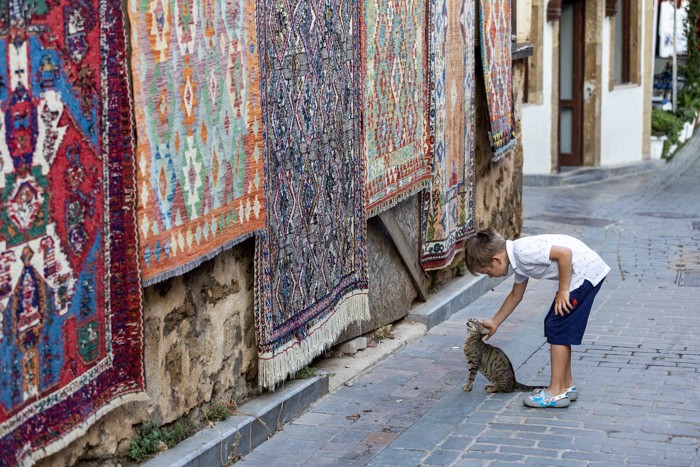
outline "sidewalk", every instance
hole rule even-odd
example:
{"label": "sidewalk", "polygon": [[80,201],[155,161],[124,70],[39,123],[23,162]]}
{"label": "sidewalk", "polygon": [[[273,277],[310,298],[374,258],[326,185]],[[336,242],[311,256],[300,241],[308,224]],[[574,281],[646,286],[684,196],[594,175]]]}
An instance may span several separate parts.
{"label": "sidewalk", "polygon": [[[467,371],[461,349],[466,317],[491,316],[511,286],[508,280],[352,381],[352,387],[345,387],[315,404],[311,409],[240,461],[249,465],[503,465],[514,462],[536,465],[697,465],[700,442],[700,338],[697,334],[700,318],[695,302],[700,298],[700,234],[700,144],[696,137],[656,177],[640,173],[607,183],[524,190],[525,226],[529,232],[556,231],[578,235],[600,252],[613,268],[598,297],[584,345],[576,348],[574,370],[582,397],[568,408],[558,411],[540,411],[523,407],[518,394],[487,395],[483,390],[485,380],[480,375],[471,394],[460,390]],[[546,383],[548,379],[548,354],[541,330],[541,319],[553,291],[551,283],[539,281],[530,285],[523,303],[491,341],[508,352],[522,382]]]}
{"label": "sidewalk", "polygon": [[[454,314],[445,313],[433,326],[407,322],[405,336],[385,344],[394,348],[368,349],[381,356],[356,366],[337,359],[332,385],[323,377],[303,384],[328,388],[314,392],[316,399],[307,398],[298,418],[282,416],[281,421],[295,419],[262,444],[249,443],[250,452],[238,462],[250,465],[397,465],[504,465],[511,462],[532,465],[697,465],[700,442],[700,325],[700,314],[695,303],[700,295],[700,142],[696,136],[664,167],[653,172],[636,172],[623,178],[574,186],[528,187],[524,190],[524,234],[559,232],[577,235],[598,251],[613,269],[600,292],[583,345],[574,350],[574,373],[582,396],[566,410],[540,411],[523,407],[518,394],[488,395],[483,389],[486,380],[479,374],[472,392],[464,393],[461,388],[467,373],[462,348],[466,318],[492,316],[510,289],[512,278],[480,295]],[[490,342],[506,350],[522,383],[547,383],[549,351],[542,336],[542,319],[554,291],[551,281],[531,281],[524,301]],[[220,463],[197,456],[179,464],[152,462],[148,465],[221,465],[230,460],[230,440],[208,449]],[[460,294],[447,294],[439,300],[443,307]],[[423,308],[438,310],[433,298]],[[167,453],[177,460],[179,446]]]}

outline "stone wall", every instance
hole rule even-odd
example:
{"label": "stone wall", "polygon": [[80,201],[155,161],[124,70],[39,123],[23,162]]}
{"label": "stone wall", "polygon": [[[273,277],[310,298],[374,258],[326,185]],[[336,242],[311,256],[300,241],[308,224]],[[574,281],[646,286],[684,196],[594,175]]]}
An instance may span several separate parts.
{"label": "stone wall", "polygon": [[[179,421],[195,429],[207,421],[205,415],[212,403],[233,409],[258,393],[253,307],[253,240],[248,240],[184,275],[147,288],[144,292],[145,371],[149,401],[129,403],[105,415],[82,437],[57,454],[42,461],[39,465],[114,465],[125,456],[139,423],[153,420],[160,425]],[[511,154],[499,162],[492,161],[486,133],[487,120],[483,83],[478,79],[476,165],[476,227],[491,225],[510,238],[518,236],[522,225],[522,147],[519,143]],[[370,299],[371,321],[349,327],[337,342],[366,333],[405,317],[416,299],[417,292],[391,238],[376,217],[368,220]],[[392,208],[413,250],[418,254],[419,228],[419,196],[413,196]],[[433,292],[456,275],[462,255],[457,255],[451,268],[424,275],[424,285]],[[518,135],[524,74],[523,61],[514,64],[515,109]]]}

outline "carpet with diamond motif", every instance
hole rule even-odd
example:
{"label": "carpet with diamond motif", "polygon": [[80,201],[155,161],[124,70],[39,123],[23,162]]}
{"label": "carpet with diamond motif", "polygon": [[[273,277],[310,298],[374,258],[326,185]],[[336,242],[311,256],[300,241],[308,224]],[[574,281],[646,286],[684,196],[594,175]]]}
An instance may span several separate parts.
{"label": "carpet with diamond motif", "polygon": [[482,60],[484,79],[489,117],[489,138],[495,160],[501,159],[516,144],[513,110],[512,66],[511,57],[511,5],[509,0],[480,0],[480,14],[479,18]]}
{"label": "carpet with diamond motif", "polygon": [[426,3],[409,0],[364,0],[361,28],[362,39],[363,99],[364,118],[363,123],[364,150],[367,161],[366,187],[366,207],[369,217],[391,207],[399,201],[423,189],[430,182],[430,163],[428,151],[427,128],[428,119],[426,71],[427,63],[427,46],[425,38],[426,22]]}
{"label": "carpet with diamond motif", "polygon": [[475,132],[474,91],[474,72],[475,68],[474,39],[475,15],[473,2],[462,0],[430,0],[430,18],[432,22],[430,40],[430,121],[432,173],[432,188],[423,193],[421,219],[421,250],[420,261],[424,270],[440,269],[449,266],[455,255],[463,245],[467,235],[473,231],[474,221],[474,138]]}
{"label": "carpet with diamond motif", "polygon": [[258,2],[260,37],[263,115],[266,199],[267,213],[265,231],[256,237],[255,306],[256,334],[259,359],[258,381],[262,387],[273,387],[302,368],[332,344],[348,324],[368,318],[366,227],[363,190],[364,159],[360,147],[359,79],[358,2],[343,0],[298,0],[291,2]]}
{"label": "carpet with diamond motif", "polygon": [[136,114],[138,177],[138,220],[140,239],[140,258],[144,284],[148,285],[185,272],[250,236],[264,225],[262,130],[255,1],[251,0],[239,1],[130,0],[128,9],[131,22],[132,66]]}

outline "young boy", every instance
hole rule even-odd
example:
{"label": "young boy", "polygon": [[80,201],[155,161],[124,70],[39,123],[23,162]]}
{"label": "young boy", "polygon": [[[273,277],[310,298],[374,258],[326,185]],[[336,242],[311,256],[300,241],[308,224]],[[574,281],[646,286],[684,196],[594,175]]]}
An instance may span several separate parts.
{"label": "young boy", "polygon": [[482,323],[489,331],[487,340],[496,333],[497,329],[522,300],[529,278],[558,280],[558,288],[554,300],[544,321],[545,336],[550,345],[551,377],[549,387],[522,398],[526,406],[538,408],[565,407],[578,397],[578,392],[572,381],[571,368],[571,345],[581,345],[593,301],[610,269],[600,256],[578,239],[565,235],[539,235],[506,241],[494,229],[490,228],[479,232],[467,239],[465,247],[465,258],[467,269],[473,274],[486,274],[490,277],[502,277],[508,275],[509,265],[514,269],[514,286],[493,318]]}

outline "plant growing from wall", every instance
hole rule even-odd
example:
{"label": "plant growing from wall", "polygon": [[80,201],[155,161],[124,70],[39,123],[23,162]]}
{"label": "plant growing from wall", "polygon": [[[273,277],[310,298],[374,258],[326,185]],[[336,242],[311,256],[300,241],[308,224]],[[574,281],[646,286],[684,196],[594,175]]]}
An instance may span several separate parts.
{"label": "plant growing from wall", "polygon": [[155,421],[148,421],[140,424],[137,435],[131,441],[128,454],[128,459],[135,462],[140,462],[148,456],[161,451],[164,447],[171,448],[191,434],[189,430],[179,421],[175,422],[170,428],[160,427]]}

